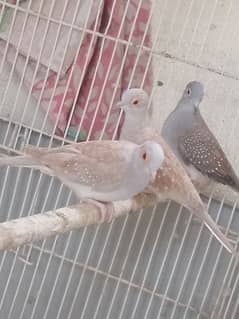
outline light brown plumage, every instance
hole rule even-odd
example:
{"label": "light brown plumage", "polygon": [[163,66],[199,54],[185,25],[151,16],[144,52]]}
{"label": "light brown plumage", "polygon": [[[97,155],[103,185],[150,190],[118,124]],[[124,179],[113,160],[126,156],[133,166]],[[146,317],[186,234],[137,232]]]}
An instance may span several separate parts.
{"label": "light brown plumage", "polygon": [[93,148],[91,143],[82,143],[64,146],[65,147],[55,148],[50,150],[42,148],[38,148],[31,146],[25,147],[25,153],[50,169],[54,168],[55,176],[61,175],[64,179],[64,176],[68,178],[73,182],[81,183],[82,185],[89,186],[96,190],[100,188],[101,190],[112,189],[119,186],[127,170],[127,166],[125,164],[125,155],[120,144],[114,143],[110,143],[106,148],[106,142],[95,143]]}
{"label": "light brown plumage", "polygon": [[158,170],[155,180],[149,184],[145,191],[148,192],[153,192],[157,197],[159,202],[169,199],[176,201],[187,208],[196,216],[205,223],[206,226],[228,251],[237,256],[237,252],[236,252],[227,238],[220,230],[208,213],[199,195],[185,170],[167,144],[158,132],[147,127],[139,136],[139,141],[153,140],[157,142],[162,146],[165,156],[162,166]]}
{"label": "light brown plumage", "polygon": [[142,191],[154,176],[163,161],[164,155],[162,149],[157,143],[149,141],[140,145],[125,141],[92,141],[79,143],[52,149],[29,147],[25,149],[25,155],[14,157],[5,157],[0,159],[0,166],[5,165],[20,166],[34,168],[38,169],[45,173],[58,178],[74,192],[79,199],[84,200],[109,202],[128,199]]}

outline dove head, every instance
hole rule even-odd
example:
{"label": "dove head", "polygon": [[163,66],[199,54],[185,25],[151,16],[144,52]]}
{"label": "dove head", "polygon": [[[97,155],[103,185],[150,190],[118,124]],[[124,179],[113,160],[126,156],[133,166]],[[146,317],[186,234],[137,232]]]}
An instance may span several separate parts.
{"label": "dove head", "polygon": [[158,143],[150,141],[148,141],[139,146],[139,150],[137,153],[137,157],[139,158],[140,166],[139,164],[141,170],[149,172],[151,174],[156,172],[161,166],[164,159],[164,153],[162,148]]}
{"label": "dove head", "polygon": [[139,112],[139,111],[143,112],[147,111],[147,108],[149,99],[148,95],[143,89],[137,88],[132,88],[124,91],[122,95],[121,100],[117,105],[119,107],[124,110],[128,115],[128,113],[135,114]]}
{"label": "dove head", "polygon": [[179,107],[187,107],[192,109],[192,111],[198,111],[199,106],[201,101],[202,101],[204,94],[204,90],[203,86],[200,82],[194,81],[188,83],[183,93],[182,100],[181,98],[181,103],[179,103]]}

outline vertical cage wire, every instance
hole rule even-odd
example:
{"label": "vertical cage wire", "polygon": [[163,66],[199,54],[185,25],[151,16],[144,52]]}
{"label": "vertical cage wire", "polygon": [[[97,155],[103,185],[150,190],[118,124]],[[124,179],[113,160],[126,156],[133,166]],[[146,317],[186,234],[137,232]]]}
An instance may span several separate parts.
{"label": "vertical cage wire", "polygon": [[[87,227],[79,231],[31,245],[25,251],[20,248],[15,253],[5,252],[1,253],[0,275],[2,279],[0,314],[6,318],[108,318],[168,318],[173,319],[238,318],[238,281],[237,268],[232,259],[207,231],[180,207],[171,202],[120,219],[109,225]],[[90,106],[90,98],[94,91],[96,73],[100,67],[104,46],[111,40],[114,46],[103,81],[102,89],[86,139],[90,139],[94,127],[118,46],[124,44],[124,51],[114,89],[99,139],[103,139],[110,114],[114,107],[117,91],[130,48],[135,47],[132,37],[139,11],[148,1],[141,0],[137,3],[131,31],[127,40],[121,38],[127,13],[133,0],[125,1],[122,21],[117,35],[113,37],[108,34],[117,0],[113,2],[111,14],[103,32],[97,29],[106,0],[90,1],[83,26],[77,26],[77,13],[84,1],[75,1],[76,9],[71,22],[66,22],[67,5],[69,1],[65,1],[59,20],[53,17],[56,1],[51,2],[49,14],[37,13],[31,10],[32,0],[25,7],[19,2],[15,3],[0,1],[2,15],[6,8],[12,9],[12,18],[1,62],[1,74],[8,61],[8,55],[11,50],[11,35],[18,12],[25,13],[22,30],[8,76],[0,106],[0,120],[3,120],[1,132],[1,146],[8,151],[21,148],[20,140],[38,145],[59,145],[69,141],[67,134],[70,127],[84,75],[91,58],[94,42],[101,38],[99,58],[79,125],[75,137],[80,133],[87,110]],[[186,80],[192,76],[204,79],[206,85],[215,79],[215,74],[226,83],[228,77],[237,82],[236,75],[228,73],[228,64],[234,51],[234,46],[229,47],[219,68],[209,67],[203,60],[210,36],[211,28],[223,1],[216,0],[211,3],[197,0],[189,1],[183,0],[173,1],[153,0],[141,43],[136,45],[137,53],[133,70],[128,82],[128,87],[132,86],[137,65],[142,54],[146,54],[146,68],[138,85],[143,87],[148,70],[153,63],[154,79],[149,101],[165,115],[167,106],[159,105],[161,91],[155,83],[163,74],[164,92],[172,92],[171,99],[175,101],[184,84],[179,85],[179,78]],[[32,170],[6,168],[1,174],[1,208],[5,220],[41,212],[74,202],[72,194],[57,181]],[[53,124],[52,134],[45,133],[45,127],[61,73],[68,46],[75,31],[79,32],[79,43],[73,63],[81,50],[84,35],[91,35],[85,62],[63,136],[59,138],[54,134],[64,105],[59,106],[59,115]],[[44,50],[44,46],[51,23],[58,25],[51,54],[43,82],[43,88],[35,102],[32,122],[28,125],[23,124],[32,101],[31,93]],[[51,64],[63,27],[68,27],[68,35],[59,68],[41,129],[35,129],[47,79],[51,73]],[[42,39],[42,43],[21,117],[16,121],[12,119],[19,106],[18,100],[24,86],[25,75],[31,62],[31,51],[35,35],[41,19],[45,20],[46,26]],[[36,16],[36,23],[33,30],[18,87],[14,93],[15,99],[7,118],[1,118],[1,111],[7,100],[7,94],[11,91],[14,75],[19,69],[19,62],[24,31],[30,16]],[[237,201],[229,208],[224,199],[219,203],[213,200],[213,192],[208,201],[208,209],[217,222],[222,225],[227,234],[239,231]],[[231,0],[224,10],[224,18],[221,24],[222,31],[217,40],[215,54],[223,44],[225,31],[229,28],[233,44],[237,39],[237,23],[228,23],[232,14],[235,20],[236,2]],[[225,110],[230,107],[231,99],[235,93],[238,83],[234,83],[227,91]],[[63,102],[69,91],[72,68],[63,93]],[[146,48],[144,41],[151,28],[152,44]],[[191,57],[200,33],[202,33],[196,56]],[[119,114],[112,138],[116,138],[121,118]],[[219,86],[212,94],[211,102],[216,103],[216,97],[220,92]],[[87,27],[94,10],[95,22],[92,29]],[[231,139],[236,126],[238,115],[237,111],[233,124],[233,130],[228,133]],[[224,129],[222,120],[217,127],[218,132]],[[193,30],[187,33],[194,17]],[[38,6],[43,7],[46,1],[41,0]],[[178,30],[181,13],[184,18]],[[21,254],[25,255],[26,261],[22,261]],[[169,38],[164,39],[163,30]],[[24,185],[25,193],[20,190]],[[180,34],[176,40],[174,34]]]}

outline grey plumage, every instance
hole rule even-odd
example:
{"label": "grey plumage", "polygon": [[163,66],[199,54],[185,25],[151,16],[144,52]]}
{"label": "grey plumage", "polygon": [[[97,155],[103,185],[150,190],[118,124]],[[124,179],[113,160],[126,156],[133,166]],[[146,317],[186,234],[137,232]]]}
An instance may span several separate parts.
{"label": "grey plumage", "polygon": [[239,181],[231,165],[217,140],[206,124],[200,113],[199,106],[204,94],[203,85],[199,82],[194,81],[187,84],[182,96],[175,109],[168,117],[164,123],[162,130],[162,135],[168,144],[169,144],[176,155],[184,165],[194,184],[200,188],[213,181],[230,186],[239,191]]}

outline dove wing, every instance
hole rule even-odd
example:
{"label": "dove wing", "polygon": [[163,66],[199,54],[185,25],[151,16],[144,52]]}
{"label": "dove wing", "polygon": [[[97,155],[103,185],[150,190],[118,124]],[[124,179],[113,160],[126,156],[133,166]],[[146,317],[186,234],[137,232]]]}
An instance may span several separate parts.
{"label": "dove wing", "polygon": [[222,149],[214,136],[207,126],[203,119],[199,114],[196,125],[191,129],[187,131],[185,135],[179,137],[178,142],[178,149],[181,155],[187,164],[191,164],[197,168],[203,175],[206,175],[211,178],[220,183],[232,186],[235,186],[237,178],[235,174],[231,165],[227,159]]}
{"label": "dove wing", "polygon": [[67,179],[71,182],[80,184],[83,186],[91,187],[92,190],[100,192],[112,191],[120,185],[126,176],[128,165],[127,160],[129,157],[129,150],[132,149],[133,144],[127,142],[97,141],[89,143],[85,142],[69,145],[49,150],[42,148],[34,150],[33,148],[26,149],[26,153],[40,157],[40,162],[46,166],[54,172],[56,176],[62,177],[62,179]]}

